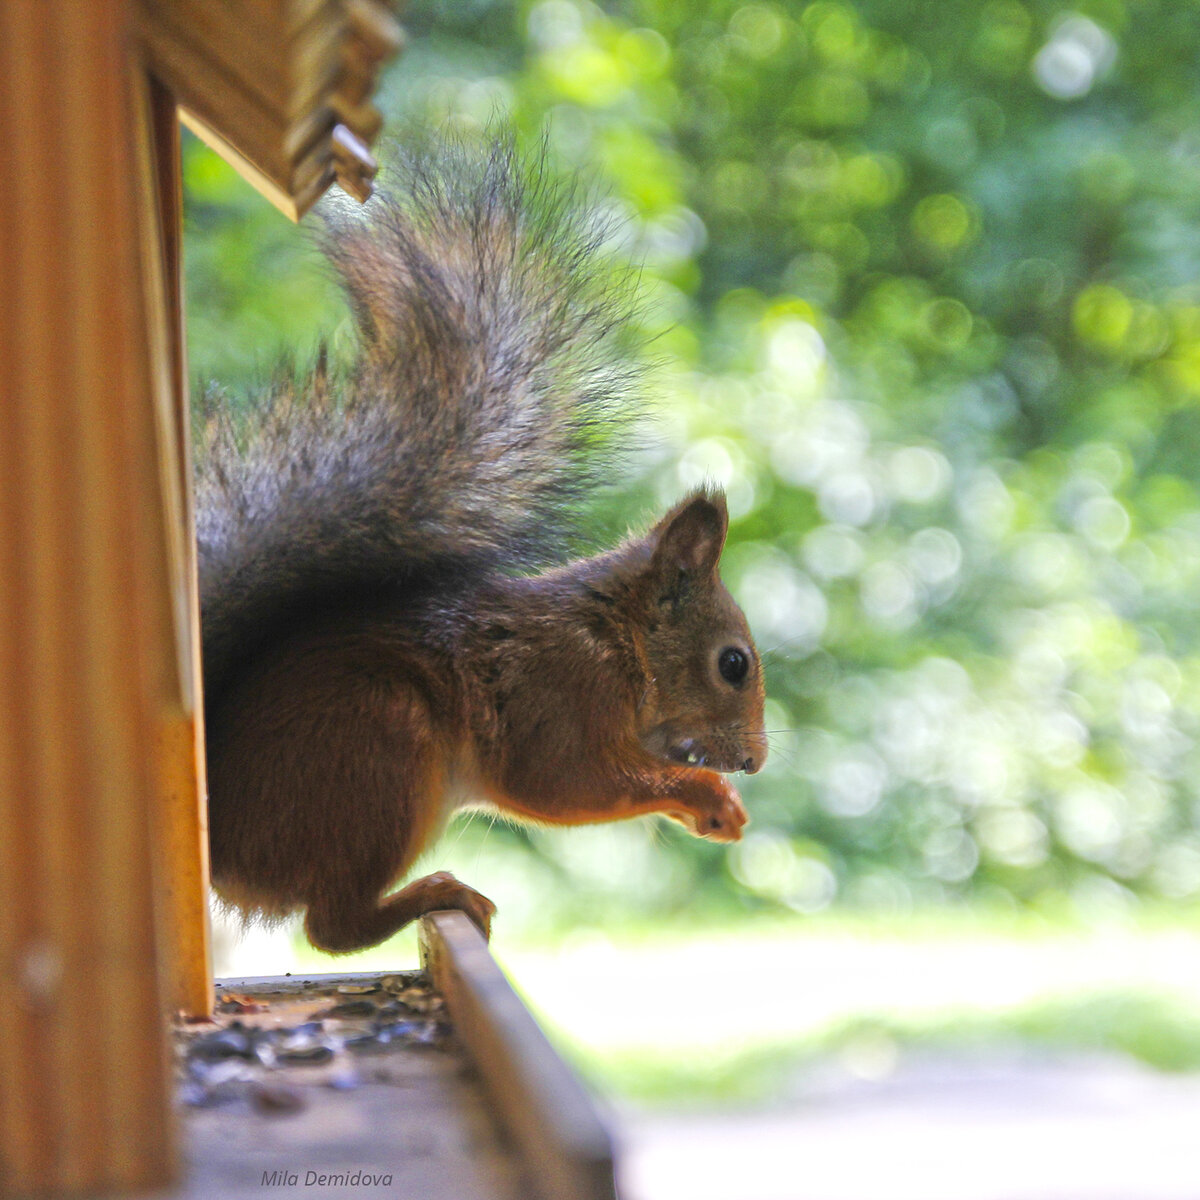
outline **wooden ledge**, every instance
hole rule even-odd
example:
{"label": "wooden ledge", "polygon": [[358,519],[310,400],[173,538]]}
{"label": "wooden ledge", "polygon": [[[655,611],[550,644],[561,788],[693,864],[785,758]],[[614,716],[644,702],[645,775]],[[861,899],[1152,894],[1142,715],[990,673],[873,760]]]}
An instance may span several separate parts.
{"label": "wooden ledge", "polygon": [[581,1083],[556,1054],[495,963],[482,936],[461,912],[440,912],[422,919],[420,933],[424,970],[358,974],[301,974],[217,981],[217,1013],[212,1022],[181,1021],[174,1033],[178,1095],[183,1104],[185,1176],[172,1200],[200,1200],[215,1195],[248,1200],[275,1186],[304,1193],[306,1184],[331,1197],[411,1196],[427,1200],[616,1200],[611,1138]]}
{"label": "wooden ledge", "polygon": [[452,1015],[457,1033],[475,1061],[496,1112],[529,1166],[531,1176],[545,1187],[545,1196],[558,1200],[615,1200],[612,1138],[579,1080],[558,1056],[493,959],[484,938],[468,918],[460,912],[448,911],[427,915],[420,924],[421,959]]}

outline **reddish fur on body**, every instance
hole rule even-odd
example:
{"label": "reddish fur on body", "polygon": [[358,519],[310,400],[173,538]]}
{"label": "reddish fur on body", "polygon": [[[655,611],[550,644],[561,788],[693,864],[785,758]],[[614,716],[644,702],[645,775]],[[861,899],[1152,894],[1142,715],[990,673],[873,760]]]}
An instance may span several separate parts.
{"label": "reddish fur on body", "polygon": [[585,466],[599,418],[624,386],[623,368],[597,366],[620,318],[594,296],[589,243],[561,212],[526,236],[525,191],[502,153],[445,187],[445,165],[418,161],[416,193],[378,216],[373,235],[354,231],[335,252],[362,328],[363,358],[335,404],[324,371],[284,387],[251,434],[211,441],[200,487],[201,574],[205,645],[212,871],[218,892],[246,911],[273,914],[304,908],[309,939],[334,953],[372,945],[431,908],[461,907],[486,931],[494,907],[475,890],[440,872],[391,893],[461,801],[483,800],[520,819],[568,825],[665,812],[700,836],[729,841],[739,837],[746,813],[724,773],[758,770],[766,756],[761,668],[744,618],[718,577],[728,518],[721,493],[702,489],[646,533],[608,552],[534,574],[513,574],[562,537],[553,515],[595,484]]}

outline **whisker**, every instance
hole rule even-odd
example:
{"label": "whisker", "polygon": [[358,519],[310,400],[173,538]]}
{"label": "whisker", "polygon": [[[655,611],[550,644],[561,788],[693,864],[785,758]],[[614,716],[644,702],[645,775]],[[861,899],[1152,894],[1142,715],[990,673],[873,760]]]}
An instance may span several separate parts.
{"label": "whisker", "polygon": [[758,774],[763,775],[769,775],[777,772],[780,767],[793,772],[800,770],[800,757],[793,751],[773,748],[768,759]]}
{"label": "whisker", "polygon": [[476,859],[473,868],[473,873],[478,872],[479,864],[481,860],[483,850],[487,840],[495,826],[499,814],[494,811],[491,815],[491,819],[477,849]]}
{"label": "whisker", "polygon": [[801,748],[789,739],[784,739],[768,737],[768,745],[772,754],[786,757],[788,755],[799,755]]}
{"label": "whisker", "polygon": [[800,767],[799,755],[794,752],[782,750],[778,748],[773,748],[771,756],[762,769],[763,774],[770,773],[774,765],[781,762],[789,769],[798,771]]}
{"label": "whisker", "polygon": [[794,741],[789,738],[767,737],[768,745],[773,750],[783,747],[793,750],[797,750],[800,748]]}
{"label": "whisker", "polygon": [[760,659],[777,652],[784,647],[791,645],[793,643],[810,636],[808,633],[800,633],[775,644],[765,650],[760,650],[759,655]]}
{"label": "whisker", "polygon": [[645,836],[652,847],[659,850],[665,843],[661,833],[661,823],[657,818],[659,814],[648,814],[648,819],[644,819],[640,823],[645,830]]}
{"label": "whisker", "polygon": [[473,809],[468,809],[455,815],[458,828],[452,840],[446,850],[452,850],[456,847],[466,831],[471,825],[479,812]]}

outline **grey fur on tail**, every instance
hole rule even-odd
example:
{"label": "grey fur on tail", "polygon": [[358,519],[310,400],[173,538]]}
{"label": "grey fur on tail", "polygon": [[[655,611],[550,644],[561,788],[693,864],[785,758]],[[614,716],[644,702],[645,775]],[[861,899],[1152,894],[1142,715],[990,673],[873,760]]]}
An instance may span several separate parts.
{"label": "grey fur on tail", "polygon": [[290,373],[265,392],[245,427],[217,418],[201,438],[197,487],[197,522],[206,692],[213,701],[236,663],[299,612],[374,588],[417,588],[541,565],[563,554],[580,499],[613,473],[610,434],[636,410],[624,342],[632,315],[630,279],[614,270],[601,249],[609,231],[572,190],[552,183],[541,161],[528,164],[505,137],[486,149],[445,142],[396,153],[378,192],[360,215],[330,218],[322,244],[343,281],[358,326],[359,350],[349,371]]}

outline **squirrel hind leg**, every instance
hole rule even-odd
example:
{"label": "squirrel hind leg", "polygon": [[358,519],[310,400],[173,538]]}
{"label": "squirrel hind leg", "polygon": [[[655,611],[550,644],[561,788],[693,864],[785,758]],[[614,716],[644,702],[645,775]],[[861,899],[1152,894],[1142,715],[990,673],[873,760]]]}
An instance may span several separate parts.
{"label": "squirrel hind leg", "polygon": [[310,905],[305,920],[306,933],[311,943],[319,949],[336,954],[348,953],[373,946],[385,940],[420,916],[437,910],[452,909],[463,911],[488,938],[495,905],[483,895],[446,872],[439,872],[416,880],[383,900],[342,897]]}

